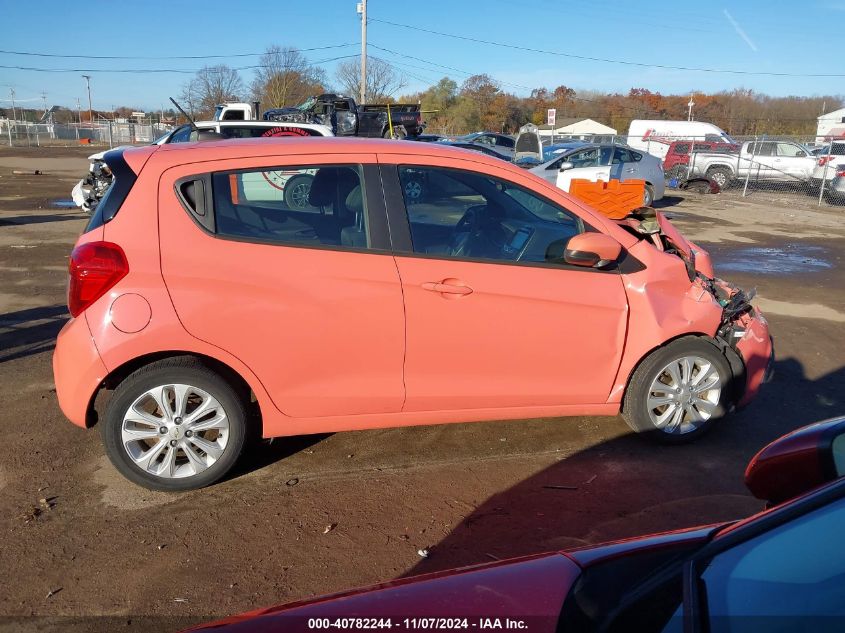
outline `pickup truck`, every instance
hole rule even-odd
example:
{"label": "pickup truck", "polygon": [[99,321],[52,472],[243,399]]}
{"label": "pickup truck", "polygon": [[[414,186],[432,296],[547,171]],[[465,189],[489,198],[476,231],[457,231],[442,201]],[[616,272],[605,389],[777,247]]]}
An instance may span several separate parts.
{"label": "pickup truck", "polygon": [[754,180],[810,182],[818,157],[811,156],[803,145],[786,141],[745,141],[738,154],[732,154],[709,152],[694,152],[690,158],[690,177],[703,175],[714,181],[722,188],[726,187],[734,180],[740,180],[749,177]]}
{"label": "pickup truck", "polygon": [[414,138],[423,132],[425,125],[421,119],[420,107],[416,104],[395,104],[385,105],[367,104],[357,105],[354,99],[348,96],[333,94],[323,94],[308,99],[299,106],[271,109],[264,112],[263,119],[271,121],[328,125],[336,136],[348,136],[398,138]]}

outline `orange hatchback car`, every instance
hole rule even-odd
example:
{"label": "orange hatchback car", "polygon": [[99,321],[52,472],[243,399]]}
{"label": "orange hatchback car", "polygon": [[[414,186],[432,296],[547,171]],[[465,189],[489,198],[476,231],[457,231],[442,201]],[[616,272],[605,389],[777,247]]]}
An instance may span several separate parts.
{"label": "orange hatchback car", "polygon": [[[219,480],[238,459],[252,424],[265,437],[424,424],[515,418],[622,414],[633,430],[670,443],[694,439],[731,409],[752,399],[765,379],[774,353],[766,322],[744,292],[714,277],[707,253],[684,238],[660,213],[646,208],[620,222],[607,219],[551,185],[517,167],[466,150],[402,141],[312,138],[208,142],[114,150],[104,157],[115,179],[70,256],[69,308],[72,316],[59,335],[53,360],[59,404],[72,423],[89,428],[99,419],[95,399],[101,389],[113,390],[99,422],[110,461],[130,480],[154,490],[186,490]],[[295,184],[300,195],[295,206],[286,203],[285,188]]]}

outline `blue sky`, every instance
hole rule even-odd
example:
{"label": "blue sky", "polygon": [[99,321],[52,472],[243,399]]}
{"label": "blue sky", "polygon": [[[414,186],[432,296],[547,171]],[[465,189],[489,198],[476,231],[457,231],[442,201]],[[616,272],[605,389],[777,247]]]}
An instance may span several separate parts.
{"label": "blue sky", "polygon": [[[845,78],[803,77],[807,74],[845,74],[845,60],[840,51],[838,26],[845,17],[845,0],[756,0],[691,3],[674,1],[550,0],[368,0],[369,17],[457,35],[589,57],[630,61],[648,64],[798,74],[794,77],[696,72],[591,61],[470,42],[376,22],[369,23],[370,53],[396,62],[408,82],[402,93],[417,91],[447,74],[460,83],[470,73],[488,73],[507,90],[524,96],[532,87],[566,85],[574,88],[626,92],[633,86],[668,93],[706,92],[742,87],[775,95],[845,94]],[[272,44],[305,48],[345,44],[350,46],[307,52],[313,62],[360,52],[360,21],[355,11],[356,0],[282,0],[254,2],[167,0],[121,1],[94,4],[48,0],[33,4],[2,0],[3,28],[0,50],[65,55],[175,56],[259,53]],[[190,74],[123,74],[95,72],[100,69],[196,69],[205,64],[225,63],[237,67],[256,64],[258,56],[200,60],[105,60],[53,58],[0,53],[0,66],[90,69],[94,108],[104,110],[120,104],[154,110],[178,93]],[[8,106],[9,89],[14,86],[18,103],[41,108],[41,93],[46,91],[48,103],[74,107],[78,97],[86,108],[85,83],[79,72],[51,73],[0,68],[0,98]],[[337,60],[323,63],[331,78]],[[378,50],[376,46],[420,59],[412,59]],[[244,70],[241,75],[247,84],[254,71]]]}

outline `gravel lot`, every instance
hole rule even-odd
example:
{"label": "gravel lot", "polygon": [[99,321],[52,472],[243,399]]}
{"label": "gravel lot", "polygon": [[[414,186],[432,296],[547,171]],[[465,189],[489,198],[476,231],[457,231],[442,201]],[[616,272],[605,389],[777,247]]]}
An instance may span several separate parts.
{"label": "gravel lot", "polygon": [[[845,412],[845,289],[843,208],[816,208],[813,200],[669,193],[662,205],[687,235],[712,252],[719,274],[745,287],[758,287],[759,305],[770,319],[778,356],[775,376],[758,400],[693,446],[657,447],[633,437],[621,418],[567,418],[366,431],[285,439],[254,448],[233,478],[212,488],[179,495],[147,492],[123,480],[105,459],[97,430],[84,431],[66,422],[58,408],[52,383],[51,352],[56,334],[67,317],[64,301],[67,257],[86,217],[59,205],[88,166],[83,148],[2,148],[0,152],[0,420],[4,440],[0,445],[0,617],[0,631],[20,626],[19,616],[43,616],[38,625],[53,630],[104,628],[163,629],[267,605],[417,573],[650,532],[741,517],[762,507],[742,486],[745,463],[764,443],[797,426]],[[114,616],[108,620],[62,620],[62,616]],[[13,175],[15,170],[43,170],[45,175]],[[431,550],[427,560],[416,554],[421,547]]]}

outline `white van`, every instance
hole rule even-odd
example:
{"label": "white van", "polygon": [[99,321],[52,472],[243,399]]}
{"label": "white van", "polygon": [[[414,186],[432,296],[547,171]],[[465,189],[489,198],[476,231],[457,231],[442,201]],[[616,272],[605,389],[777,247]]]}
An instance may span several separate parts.
{"label": "white van", "polygon": [[628,133],[627,144],[631,147],[645,151],[662,159],[666,156],[670,144],[677,140],[689,140],[732,143],[736,143],[726,132],[714,124],[697,121],[634,120],[630,124]]}

